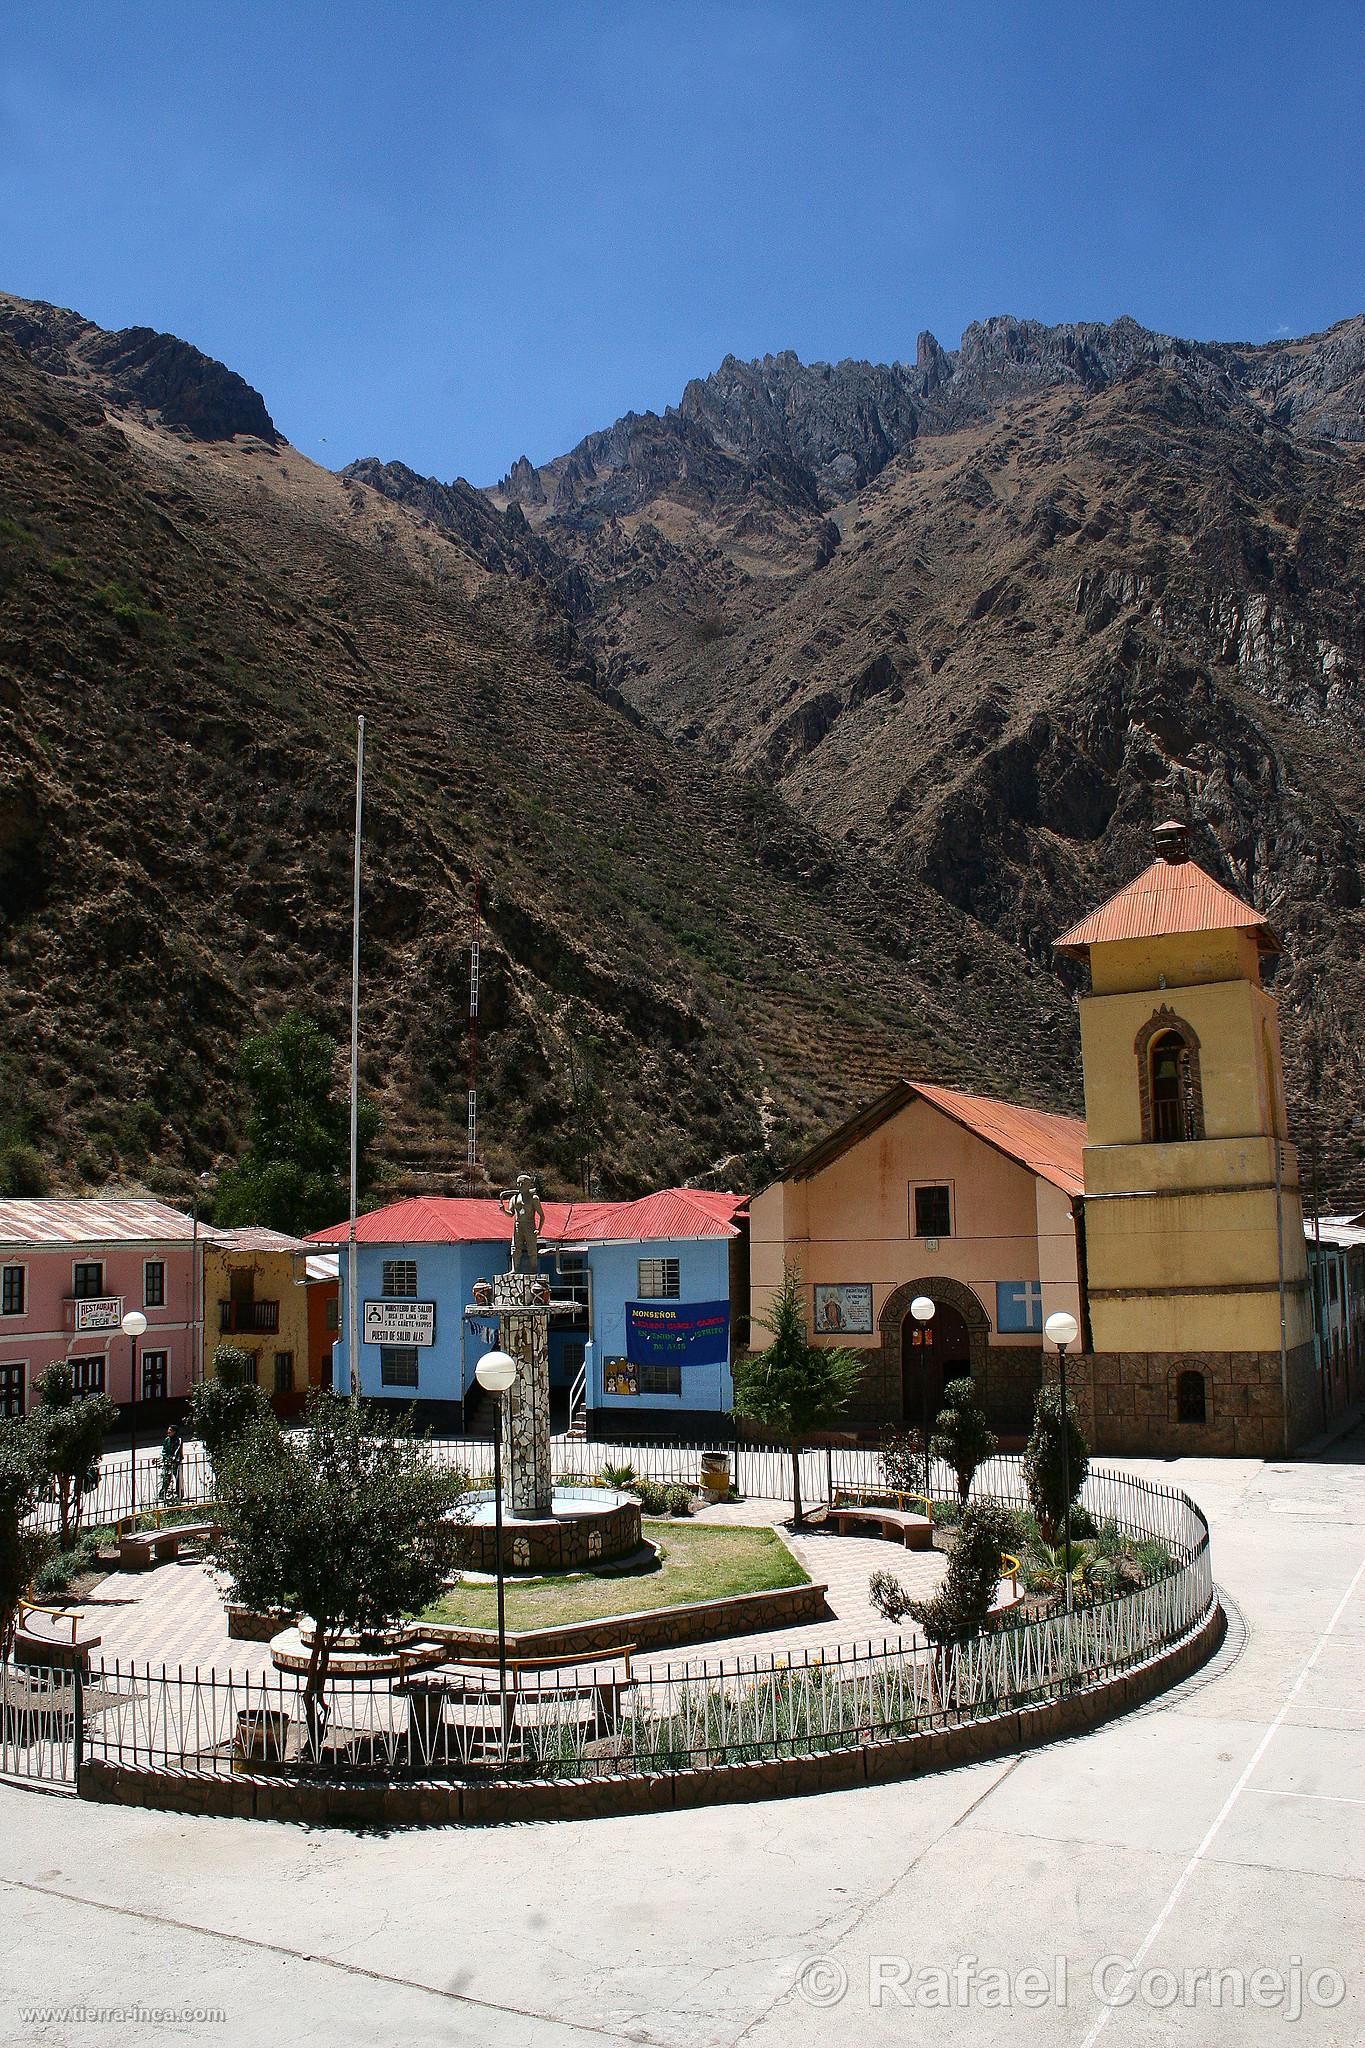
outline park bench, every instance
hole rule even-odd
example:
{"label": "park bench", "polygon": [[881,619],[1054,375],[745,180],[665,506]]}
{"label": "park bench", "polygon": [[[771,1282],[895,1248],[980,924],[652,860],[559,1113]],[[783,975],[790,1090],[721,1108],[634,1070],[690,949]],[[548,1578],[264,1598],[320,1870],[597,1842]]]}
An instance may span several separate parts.
{"label": "park bench", "polygon": [[930,1515],[916,1512],[907,1504],[914,1500],[927,1509],[929,1503],[921,1497],[899,1493],[836,1488],[830,1503],[816,1511],[812,1519],[844,1529],[854,1524],[877,1527],[886,1539],[901,1541],[907,1549],[926,1550],[932,1547],[933,1523]]}
{"label": "park bench", "polygon": [[101,1644],[101,1635],[81,1629],[85,1614],[80,1610],[48,1608],[21,1598],[18,1606],[13,1660],[18,1664],[88,1671],[90,1652]]}
{"label": "park bench", "polygon": [[162,1511],[156,1510],[154,1514],[156,1526],[147,1531],[129,1527],[130,1517],[116,1525],[120,1570],[139,1570],[178,1558],[182,1544],[188,1542],[202,1544],[212,1541],[217,1533],[217,1525],[209,1520],[182,1522],[162,1522]]}

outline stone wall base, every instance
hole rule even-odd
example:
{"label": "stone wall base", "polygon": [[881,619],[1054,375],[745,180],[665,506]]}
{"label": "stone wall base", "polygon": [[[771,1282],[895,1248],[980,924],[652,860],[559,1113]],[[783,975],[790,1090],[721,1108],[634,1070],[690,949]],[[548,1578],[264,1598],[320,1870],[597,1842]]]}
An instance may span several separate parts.
{"label": "stone wall base", "polygon": [[[1079,1354],[1067,1359],[1068,1390],[1092,1453],[1103,1455],[1279,1457],[1316,1435],[1323,1427],[1317,1372],[1310,1343],[1288,1354],[1289,1428],[1286,1436],[1280,1355],[1276,1352],[1128,1353]],[[1179,1420],[1179,1376],[1191,1370],[1203,1374],[1206,1418],[1201,1422]],[[1057,1378],[1057,1357],[1049,1354],[1044,1365],[1049,1381]]]}
{"label": "stone wall base", "polygon": [[247,1776],[205,1776],[137,1768],[92,1758],[81,1768],[80,1796],[94,1801],[221,1816],[343,1825],[479,1825],[651,1812],[841,1790],[892,1781],[1022,1751],[1087,1730],[1149,1701],[1199,1668],[1218,1649],[1226,1629],[1223,1612],[1216,1602],[1207,1617],[1185,1637],[1138,1667],[1057,1701],[845,1750],[675,1773],[536,1782],[325,1784]]}
{"label": "stone wall base", "polygon": [[[1026,1433],[1031,1423],[1034,1398],[1043,1376],[1042,1347],[993,1345],[983,1339],[973,1342],[972,1375],[978,1400],[994,1430],[1004,1435]],[[907,1416],[903,1408],[900,1343],[898,1336],[892,1342],[859,1350],[864,1371],[847,1410],[848,1426],[854,1430],[919,1429],[919,1413]]]}

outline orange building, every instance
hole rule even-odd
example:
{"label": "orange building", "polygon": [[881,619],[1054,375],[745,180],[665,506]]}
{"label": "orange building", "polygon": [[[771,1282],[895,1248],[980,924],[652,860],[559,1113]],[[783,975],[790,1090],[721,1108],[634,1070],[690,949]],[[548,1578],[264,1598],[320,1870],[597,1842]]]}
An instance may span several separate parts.
{"label": "orange building", "polygon": [[[1042,1372],[1043,1320],[1058,1308],[1082,1315],[1077,1232],[1085,1128],[1081,1120],[921,1082],[902,1081],[816,1146],[750,1204],[752,1341],[764,1342],[759,1321],[789,1262],[800,1270],[814,1340],[861,1350],[865,1366],[849,1419],[856,1425],[919,1425],[936,1411],[945,1381],[970,1371],[997,1428],[1025,1430]],[[917,1295],[934,1302],[934,1316],[922,1325],[909,1312]]]}

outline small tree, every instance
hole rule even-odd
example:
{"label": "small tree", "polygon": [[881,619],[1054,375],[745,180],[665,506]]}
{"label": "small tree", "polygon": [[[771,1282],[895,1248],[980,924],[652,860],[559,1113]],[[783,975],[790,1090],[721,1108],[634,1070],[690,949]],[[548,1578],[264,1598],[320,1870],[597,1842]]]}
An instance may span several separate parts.
{"label": "small tree", "polygon": [[191,1432],[199,1438],[215,1471],[223,1449],[246,1434],[253,1425],[274,1419],[270,1403],[253,1378],[251,1354],[236,1346],[219,1344],[213,1354],[212,1376],[202,1381],[192,1390],[187,1418]]}
{"label": "small tree", "polygon": [[912,1429],[903,1431],[888,1431],[883,1438],[879,1454],[879,1459],[884,1487],[893,1492],[917,1495],[924,1475],[923,1441],[919,1432]]}
{"label": "small tree", "polygon": [[308,1401],[302,1431],[285,1435],[263,1418],[221,1451],[216,1474],[218,1536],[214,1551],[237,1601],[256,1610],[300,1610],[311,1618],[314,1634],[303,1696],[310,1735],[315,1743],[325,1720],[324,1696],[332,1646],[342,1633],[373,1634],[438,1598],[451,1567],[453,1512],[469,1482],[463,1474],[431,1463],[405,1417],[399,1426],[342,1397],[316,1391]]}
{"label": "small tree", "polygon": [[59,1507],[59,1544],[66,1550],[80,1524],[84,1495],[98,1486],[100,1457],[105,1438],[118,1421],[117,1405],[105,1394],[76,1395],[69,1361],[57,1361],[39,1375],[34,1385],[41,1404],[32,1417],[47,1475],[55,1482]]}
{"label": "small tree", "polygon": [[908,1615],[920,1625],[930,1642],[942,1645],[978,1634],[986,1624],[1002,1572],[1002,1553],[1019,1538],[1016,1516],[995,1501],[977,1501],[966,1506],[942,1585],[930,1600],[914,1600],[906,1587],[889,1572],[875,1572],[868,1581],[871,1601],[888,1620],[898,1623]]}
{"label": "small tree", "polygon": [[[230,1227],[256,1223],[300,1236],[323,1227],[345,1212],[348,1200],[349,1160],[349,1106],[336,1081],[337,1043],[314,1020],[292,1010],[272,1026],[245,1039],[239,1061],[239,1076],[249,1100],[245,1152],[220,1176],[214,1206],[215,1222]],[[381,1125],[377,1108],[363,1099],[358,1106],[360,1192],[365,1193],[373,1178],[370,1149]]]}
{"label": "small tree", "polygon": [[955,1473],[960,1503],[966,1505],[975,1471],[997,1449],[998,1441],[976,1401],[974,1385],[969,1376],[950,1381],[944,1391],[944,1404],[940,1408],[930,1446],[933,1456],[948,1464]]}
{"label": "small tree", "polygon": [[12,1643],[18,1602],[51,1549],[51,1538],[33,1529],[30,1522],[46,1486],[48,1474],[39,1431],[32,1417],[0,1419],[0,1664],[8,1654]]}
{"label": "small tree", "polygon": [[788,1265],[769,1309],[757,1318],[774,1341],[764,1350],[734,1361],[734,1412],[777,1430],[788,1440],[792,1462],[794,1523],[804,1521],[800,1482],[800,1450],[803,1439],[816,1430],[832,1426],[843,1412],[863,1371],[862,1361],[850,1349],[818,1347],[810,1342],[803,1309],[801,1284],[796,1268]]}
{"label": "small tree", "polygon": [[[1049,1383],[1038,1390],[1033,1423],[1023,1462],[1023,1474],[1038,1526],[1046,1542],[1055,1544],[1062,1528],[1066,1509],[1077,1502],[1088,1471],[1088,1448],[1076,1419],[1073,1405],[1068,1398],[1064,1423],[1059,1385]],[[1069,1490],[1063,1480],[1063,1435],[1065,1428]]]}

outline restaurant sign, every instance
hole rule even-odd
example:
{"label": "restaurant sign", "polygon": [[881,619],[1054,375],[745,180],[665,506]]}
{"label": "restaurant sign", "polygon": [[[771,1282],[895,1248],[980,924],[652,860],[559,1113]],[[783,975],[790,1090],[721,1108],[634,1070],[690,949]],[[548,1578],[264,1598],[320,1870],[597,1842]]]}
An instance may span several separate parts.
{"label": "restaurant sign", "polygon": [[436,1303],[401,1298],[363,1301],[363,1341],[369,1345],[428,1348],[434,1344]]}
{"label": "restaurant sign", "polygon": [[76,1332],[116,1331],[120,1328],[123,1311],[123,1299],[119,1297],[92,1298],[80,1298],[73,1302],[71,1326]]}

